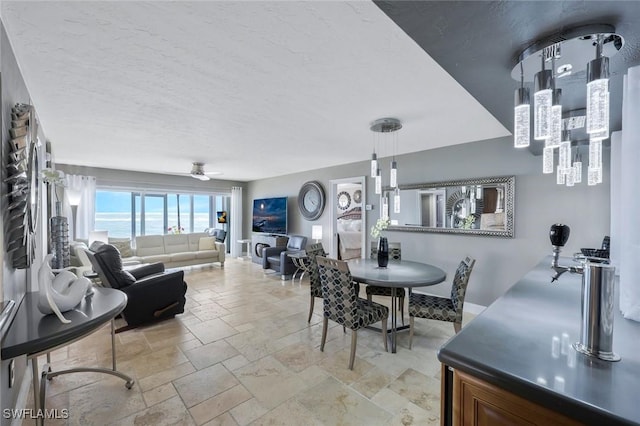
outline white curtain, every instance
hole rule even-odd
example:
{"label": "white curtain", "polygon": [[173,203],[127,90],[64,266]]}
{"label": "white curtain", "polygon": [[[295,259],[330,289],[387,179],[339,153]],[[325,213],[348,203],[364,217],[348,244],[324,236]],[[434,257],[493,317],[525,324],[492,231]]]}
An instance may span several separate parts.
{"label": "white curtain", "polygon": [[230,255],[233,257],[238,257],[242,255],[240,243],[236,242],[240,239],[243,239],[242,232],[242,228],[243,212],[242,208],[243,200],[242,187],[232,187],[231,200],[230,225],[230,234],[228,239],[230,246]]}
{"label": "white curtain", "polygon": [[[90,231],[94,230],[95,224],[95,208],[96,186],[96,178],[91,176],[73,175],[66,174],[65,204],[66,214],[69,219],[70,234],[73,235],[75,240],[82,239],[88,239]],[[70,193],[79,194],[79,203],[77,209],[75,220],[78,223],[74,223],[74,219],[71,206],[69,202],[69,197]],[[71,230],[75,229],[75,233]]]}
{"label": "white curtain", "polygon": [[629,68],[628,73],[624,78],[622,136],[622,141],[620,149],[619,174],[620,189],[611,196],[612,207],[621,210],[619,226],[620,249],[619,253],[620,275],[620,308],[625,318],[640,321],[640,287],[638,279],[640,271],[640,223],[637,216],[640,209],[640,198],[638,194],[637,186],[640,181],[640,168],[637,164],[640,160],[640,98],[640,66]]}

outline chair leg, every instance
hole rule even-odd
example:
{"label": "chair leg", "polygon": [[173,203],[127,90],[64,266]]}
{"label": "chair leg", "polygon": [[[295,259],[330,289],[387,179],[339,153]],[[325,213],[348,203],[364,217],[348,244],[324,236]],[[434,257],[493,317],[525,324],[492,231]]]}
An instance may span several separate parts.
{"label": "chair leg", "polygon": [[312,295],[311,294],[310,303],[310,307],[308,319],[308,322],[309,324],[313,313],[315,297]]}
{"label": "chair leg", "polygon": [[454,330],[456,334],[460,332],[461,328],[462,327],[460,322],[453,322]]}
{"label": "chair leg", "polygon": [[384,344],[385,351],[388,352],[387,335],[387,326],[388,316],[382,319],[382,336]]}
{"label": "chair leg", "polygon": [[357,330],[352,330],[351,347],[350,357],[349,364],[349,369],[353,371],[354,360],[355,362],[355,357],[357,342]]}
{"label": "chair leg", "polygon": [[328,322],[328,317],[327,317],[323,315],[323,329],[322,334],[321,345],[320,349],[323,353],[325,344],[327,334]]}
{"label": "chair leg", "polygon": [[413,348],[412,347],[412,340],[414,332],[414,317],[412,316],[410,316],[410,324],[409,343],[409,349]]}
{"label": "chair leg", "polygon": [[368,302],[372,302],[372,296],[371,294],[367,294],[367,298]]}
{"label": "chair leg", "polygon": [[401,296],[399,299],[399,305],[401,315],[402,323],[403,327],[405,325],[404,316],[404,296]]}

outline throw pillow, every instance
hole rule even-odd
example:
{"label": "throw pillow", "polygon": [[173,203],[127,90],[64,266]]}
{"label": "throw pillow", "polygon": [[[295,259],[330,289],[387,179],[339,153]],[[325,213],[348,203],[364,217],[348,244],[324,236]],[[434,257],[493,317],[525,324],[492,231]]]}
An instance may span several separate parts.
{"label": "throw pillow", "polygon": [[131,241],[127,238],[109,238],[109,243],[117,248],[120,253],[121,257],[125,258],[133,256],[133,252],[131,248]]}
{"label": "throw pillow", "polygon": [[199,240],[199,250],[214,250],[216,249],[215,242],[215,237],[201,237]]}

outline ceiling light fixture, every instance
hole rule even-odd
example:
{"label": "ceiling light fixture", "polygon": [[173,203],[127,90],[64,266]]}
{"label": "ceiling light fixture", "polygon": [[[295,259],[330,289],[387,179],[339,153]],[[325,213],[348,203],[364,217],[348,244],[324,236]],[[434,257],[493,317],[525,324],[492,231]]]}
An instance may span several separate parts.
{"label": "ceiling light fixture", "polygon": [[190,174],[192,178],[198,179],[202,181],[207,181],[211,179],[205,174],[204,169],[204,163],[199,162],[195,162],[192,164],[192,168]]}
{"label": "ceiling light fixture", "polygon": [[[370,128],[371,131],[380,135],[384,140],[384,145],[391,145],[392,156],[390,164],[390,177],[389,186],[394,189],[394,201],[393,199],[394,212],[400,213],[400,199],[398,187],[397,172],[397,162],[395,157],[397,150],[397,131],[402,128],[402,123],[397,118],[381,118],[371,123]],[[371,164],[371,175],[375,180],[375,194],[382,194],[382,178],[377,155],[374,148]]]}
{"label": "ceiling light fixture", "polygon": [[587,179],[590,186],[602,182],[602,140],[609,138],[609,57],[618,52],[624,44],[623,38],[616,33],[613,25],[597,24],[573,28],[537,41],[518,55],[517,62],[511,72],[512,78],[521,82],[515,93],[514,120],[514,147],[529,147],[530,133],[530,110],[529,93],[524,81],[533,81],[534,87],[533,127],[534,139],[545,143],[543,150],[543,173],[553,173],[555,152],[558,147],[557,182],[571,186],[582,181],[582,162],[578,152],[572,165],[571,134],[567,130],[585,127],[585,123],[569,123],[562,118],[561,89],[557,87],[566,77],[580,75],[581,71],[586,69],[586,130],[589,140],[589,163]]}

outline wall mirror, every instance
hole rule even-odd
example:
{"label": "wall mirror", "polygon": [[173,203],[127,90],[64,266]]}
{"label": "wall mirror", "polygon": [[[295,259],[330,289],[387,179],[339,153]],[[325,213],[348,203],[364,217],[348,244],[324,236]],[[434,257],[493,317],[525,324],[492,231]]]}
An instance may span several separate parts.
{"label": "wall mirror", "polygon": [[381,205],[382,214],[388,214],[391,222],[389,230],[402,231],[470,234],[512,238],[514,234],[514,198],[515,176],[495,177],[401,185],[396,189],[388,187],[383,190]]}

